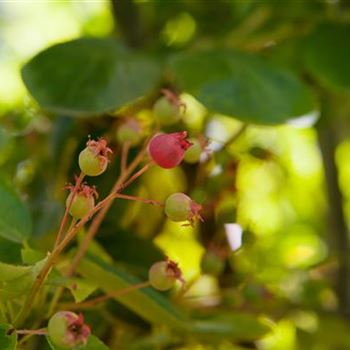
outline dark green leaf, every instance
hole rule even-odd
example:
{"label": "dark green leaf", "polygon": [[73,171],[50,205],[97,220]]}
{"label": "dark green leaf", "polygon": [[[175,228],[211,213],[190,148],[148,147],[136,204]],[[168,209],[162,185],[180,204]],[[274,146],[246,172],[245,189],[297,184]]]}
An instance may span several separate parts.
{"label": "dark green leaf", "polygon": [[29,238],[31,231],[32,226],[32,222],[30,214],[28,210],[18,197],[11,187],[4,181],[0,179],[0,236],[15,242],[21,242]]}
{"label": "dark green leaf", "polygon": [[272,65],[258,58],[244,54],[231,51],[213,51],[178,55],[170,60],[170,68],[179,87],[192,94],[209,109],[215,112],[231,116],[246,122],[261,124],[279,124],[312,111],[314,107],[313,98],[309,91],[292,73]]}
{"label": "dark green leaf", "polygon": [[305,50],[305,60],[307,68],[319,81],[323,85],[330,88],[350,90],[350,25],[345,25],[332,23],[327,23],[319,26],[306,43]]}
{"label": "dark green leaf", "polygon": [[0,324],[0,349],[3,350],[14,350],[16,349],[17,341],[17,337],[15,332],[14,334],[14,332],[10,335],[7,334],[8,330],[12,328],[14,328],[7,324]]}
{"label": "dark green leaf", "polygon": [[24,66],[22,73],[23,79],[29,91],[42,107],[47,110],[72,116],[89,116],[114,110],[151,92],[160,79],[160,70],[157,64],[149,57],[128,51],[114,40],[110,39],[100,39],[84,38],[52,46],[40,53]]}
{"label": "dark green leaf", "polygon": [[258,339],[268,332],[271,329],[267,325],[258,320],[256,316],[240,313],[233,313],[231,314],[224,314],[205,320],[196,321],[193,325],[193,331],[197,336],[200,335],[201,339],[207,339],[208,341],[218,339],[222,339],[223,336],[235,340],[253,340]]}
{"label": "dark green leaf", "polygon": [[[90,335],[90,336],[86,345],[87,346],[79,347],[79,350],[108,350],[109,348],[101,341],[96,337],[94,335]],[[46,338],[50,346],[53,350],[64,350],[64,349],[55,345],[53,345],[48,336]]]}

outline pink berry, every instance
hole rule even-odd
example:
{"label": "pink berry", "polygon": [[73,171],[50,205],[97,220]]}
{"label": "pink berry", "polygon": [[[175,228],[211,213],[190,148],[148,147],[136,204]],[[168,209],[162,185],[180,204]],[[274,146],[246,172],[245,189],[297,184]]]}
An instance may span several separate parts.
{"label": "pink berry", "polygon": [[154,162],[163,168],[169,169],[175,167],[180,164],[184,157],[186,150],[192,145],[187,139],[187,131],[182,131],[184,132],[179,132],[167,134],[160,134],[156,135],[150,140],[149,147],[149,152],[150,156]]}
{"label": "pink berry", "polygon": [[76,349],[87,344],[88,338],[90,334],[90,328],[84,323],[84,319],[82,314],[78,315],[72,312],[68,311],[60,311],[53,315],[50,319],[48,325],[48,336],[53,345],[63,349]]}

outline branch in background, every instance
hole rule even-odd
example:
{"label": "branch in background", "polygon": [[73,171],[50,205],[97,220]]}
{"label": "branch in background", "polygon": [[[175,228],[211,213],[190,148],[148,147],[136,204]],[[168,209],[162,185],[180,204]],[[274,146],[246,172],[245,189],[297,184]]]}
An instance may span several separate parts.
{"label": "branch in background", "polygon": [[349,248],[350,246],[346,221],[343,209],[343,198],[338,181],[338,170],[335,161],[335,153],[337,145],[337,139],[331,112],[330,106],[324,100],[321,113],[322,115],[321,120],[317,126],[318,136],[318,140],[323,160],[323,164],[325,173],[325,177],[328,199],[328,210],[330,225],[329,229],[330,235],[330,242],[333,246],[339,265],[338,271],[336,291],[338,299],[338,309],[340,314],[350,317],[350,261]]}
{"label": "branch in background", "polygon": [[134,48],[141,47],[143,42],[142,33],[140,22],[140,18],[137,6],[132,0],[111,0],[112,11],[115,22],[115,28],[117,26],[126,42],[129,46]]}

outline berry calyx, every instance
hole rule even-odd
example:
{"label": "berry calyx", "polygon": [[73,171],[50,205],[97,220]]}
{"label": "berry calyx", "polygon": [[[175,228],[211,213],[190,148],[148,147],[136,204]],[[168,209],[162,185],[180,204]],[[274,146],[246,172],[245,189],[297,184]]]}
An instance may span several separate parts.
{"label": "berry calyx", "polygon": [[178,266],[178,264],[171,260],[167,258],[167,260],[154,263],[151,267],[149,271],[149,281],[152,287],[156,289],[161,291],[165,291],[173,287],[176,281],[178,280],[184,283],[181,270]]}
{"label": "berry calyx", "polygon": [[186,195],[182,193],[174,193],[166,199],[164,209],[165,213],[170,220],[177,222],[185,221],[189,221],[192,226],[196,219],[203,221],[202,217],[200,216],[199,212],[202,208],[202,206],[194,201]]}
{"label": "berry calyx", "polygon": [[182,112],[181,107],[184,107],[184,104],[175,93],[171,91],[166,89],[162,89],[163,96],[158,99],[155,103],[153,107],[153,113],[156,120],[162,125],[170,125],[174,124],[180,120],[182,116]]}
{"label": "berry calyx", "polygon": [[185,131],[167,134],[160,134],[156,135],[150,140],[149,147],[149,152],[150,156],[154,162],[163,168],[168,169],[175,167],[180,164],[184,157],[185,152],[192,144],[187,139],[187,134],[188,133]]}
{"label": "berry calyx", "polygon": [[95,205],[95,200],[98,196],[96,189],[87,185],[84,182],[77,191],[74,196],[73,201],[72,201],[74,186],[70,185],[66,186],[71,192],[68,196],[66,200],[66,208],[70,205],[69,212],[72,217],[76,219],[81,219],[93,209]]}
{"label": "berry calyx", "polygon": [[109,161],[108,156],[113,153],[111,149],[107,146],[107,140],[101,138],[96,141],[94,140],[90,140],[87,142],[87,146],[84,150],[80,152],[79,157],[79,165],[81,170],[85,175],[92,176],[97,176],[103,173],[106,169]]}
{"label": "berry calyx", "polygon": [[50,319],[48,325],[48,336],[52,344],[63,349],[76,349],[87,344],[88,338],[90,334],[90,328],[84,323],[84,319],[82,314],[78,315],[72,312],[68,311],[60,311],[53,315]]}
{"label": "berry calyx", "polygon": [[116,134],[117,141],[122,144],[128,142],[133,146],[137,145],[140,141],[142,137],[142,130],[140,125],[138,121],[132,118],[129,118],[122,124],[119,127]]}

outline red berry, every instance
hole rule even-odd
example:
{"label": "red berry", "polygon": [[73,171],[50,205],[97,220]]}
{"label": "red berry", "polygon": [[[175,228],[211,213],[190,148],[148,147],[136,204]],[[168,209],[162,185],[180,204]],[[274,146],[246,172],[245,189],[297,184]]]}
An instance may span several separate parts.
{"label": "red berry", "polygon": [[48,325],[48,334],[49,338],[53,345],[63,349],[76,349],[87,344],[88,338],[90,334],[90,328],[84,323],[84,319],[82,314],[78,315],[72,312],[68,311],[60,311],[53,315],[50,319]]}
{"label": "red berry", "polygon": [[149,144],[149,154],[153,161],[161,167],[167,169],[175,167],[180,164],[184,157],[186,150],[192,145],[187,139],[187,131],[182,131],[184,132],[179,132],[167,134],[163,134],[155,135],[151,140]]}

